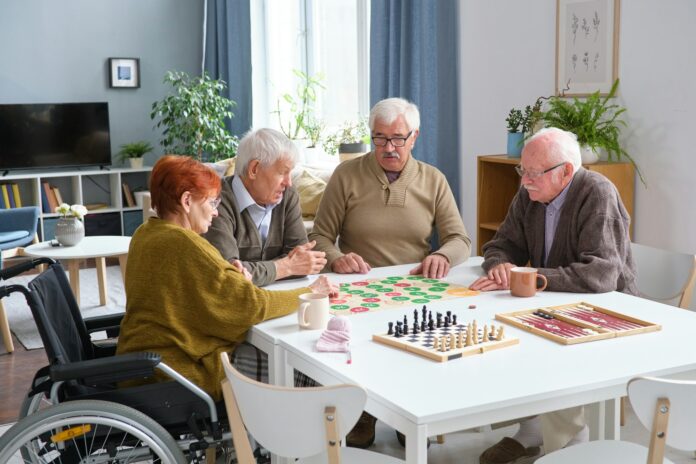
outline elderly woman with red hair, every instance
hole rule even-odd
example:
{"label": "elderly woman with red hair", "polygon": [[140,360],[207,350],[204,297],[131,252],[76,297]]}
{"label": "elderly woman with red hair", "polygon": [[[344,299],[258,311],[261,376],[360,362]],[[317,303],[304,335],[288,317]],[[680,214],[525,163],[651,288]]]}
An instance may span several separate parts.
{"label": "elderly woman with red hair", "polygon": [[240,263],[229,263],[201,234],[206,232],[217,213],[221,184],[216,172],[197,161],[185,156],[163,156],[155,165],[151,174],[150,187],[153,206],[158,215],[137,229],[131,240],[125,284],[127,297],[126,314],[122,322],[117,353],[148,351],[159,353],[165,362],[209,393],[217,400],[221,399],[220,383],[224,376],[219,353],[233,351],[244,339],[249,328],[257,323],[293,312],[297,306],[297,297],[305,292],[334,293],[337,289],[322,275],[311,286],[288,291],[269,291],[254,286]]}

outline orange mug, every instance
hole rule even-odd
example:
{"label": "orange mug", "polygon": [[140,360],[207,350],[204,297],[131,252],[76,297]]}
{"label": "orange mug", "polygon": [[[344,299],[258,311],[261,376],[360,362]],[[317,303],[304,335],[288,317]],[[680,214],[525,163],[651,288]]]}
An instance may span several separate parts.
{"label": "orange mug", "polygon": [[[537,291],[543,291],[547,286],[547,280],[544,275],[538,274],[538,270],[536,268],[524,267],[515,267],[510,269],[510,291],[513,296],[524,297],[530,297],[535,295]],[[541,279],[543,282],[541,287],[536,286],[538,279]]]}

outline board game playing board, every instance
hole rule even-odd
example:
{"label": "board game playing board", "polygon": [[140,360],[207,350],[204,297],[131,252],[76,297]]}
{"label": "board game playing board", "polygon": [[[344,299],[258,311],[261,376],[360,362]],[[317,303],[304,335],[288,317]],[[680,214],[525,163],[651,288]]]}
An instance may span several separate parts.
{"label": "board game playing board", "polygon": [[562,344],[573,344],[586,342],[661,330],[660,325],[638,319],[604,308],[584,302],[525,310],[508,313],[496,314],[496,319],[529,331],[533,333]]}
{"label": "board game playing board", "polygon": [[410,322],[407,316],[400,320],[388,323],[388,332],[373,335],[374,341],[413,353],[440,362],[450,361],[464,357],[514,345],[520,343],[517,338],[506,337],[502,325],[496,327],[492,322],[485,325],[475,320],[464,323],[457,320],[457,316],[448,311],[445,315],[437,312],[434,318],[432,314],[424,305],[421,314],[416,309]]}
{"label": "board game playing board", "polygon": [[431,302],[453,298],[476,295],[480,292],[471,290],[468,287],[442,281],[438,279],[429,279],[419,275],[409,275],[380,278],[366,279],[350,283],[344,283],[340,285],[338,296],[330,300],[330,312],[335,315],[347,315],[364,312],[381,310],[397,306],[427,304]]}

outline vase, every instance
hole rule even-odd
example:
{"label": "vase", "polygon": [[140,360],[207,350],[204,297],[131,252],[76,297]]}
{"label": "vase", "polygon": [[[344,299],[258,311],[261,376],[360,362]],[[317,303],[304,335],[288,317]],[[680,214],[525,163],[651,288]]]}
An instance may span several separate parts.
{"label": "vase", "polygon": [[130,167],[133,169],[142,169],[143,167],[143,158],[141,157],[139,158],[129,158]]}
{"label": "vase", "polygon": [[521,132],[508,132],[507,145],[507,153],[509,157],[517,158],[521,156],[522,148],[524,144],[523,140],[525,135]]}
{"label": "vase", "polygon": [[55,238],[62,246],[73,246],[78,244],[83,239],[85,234],[84,225],[78,218],[59,218],[56,224],[55,231]]}
{"label": "vase", "polygon": [[581,154],[581,160],[582,164],[592,164],[596,163],[599,159],[599,148],[593,148],[587,145],[582,145],[580,150]]}

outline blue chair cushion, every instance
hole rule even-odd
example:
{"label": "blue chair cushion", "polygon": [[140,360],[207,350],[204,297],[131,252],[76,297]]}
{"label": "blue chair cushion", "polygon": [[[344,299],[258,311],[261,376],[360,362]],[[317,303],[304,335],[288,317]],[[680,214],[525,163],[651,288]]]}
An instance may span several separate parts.
{"label": "blue chair cushion", "polygon": [[0,232],[0,244],[11,242],[23,239],[30,236],[30,232],[25,230],[20,230],[16,231]]}

